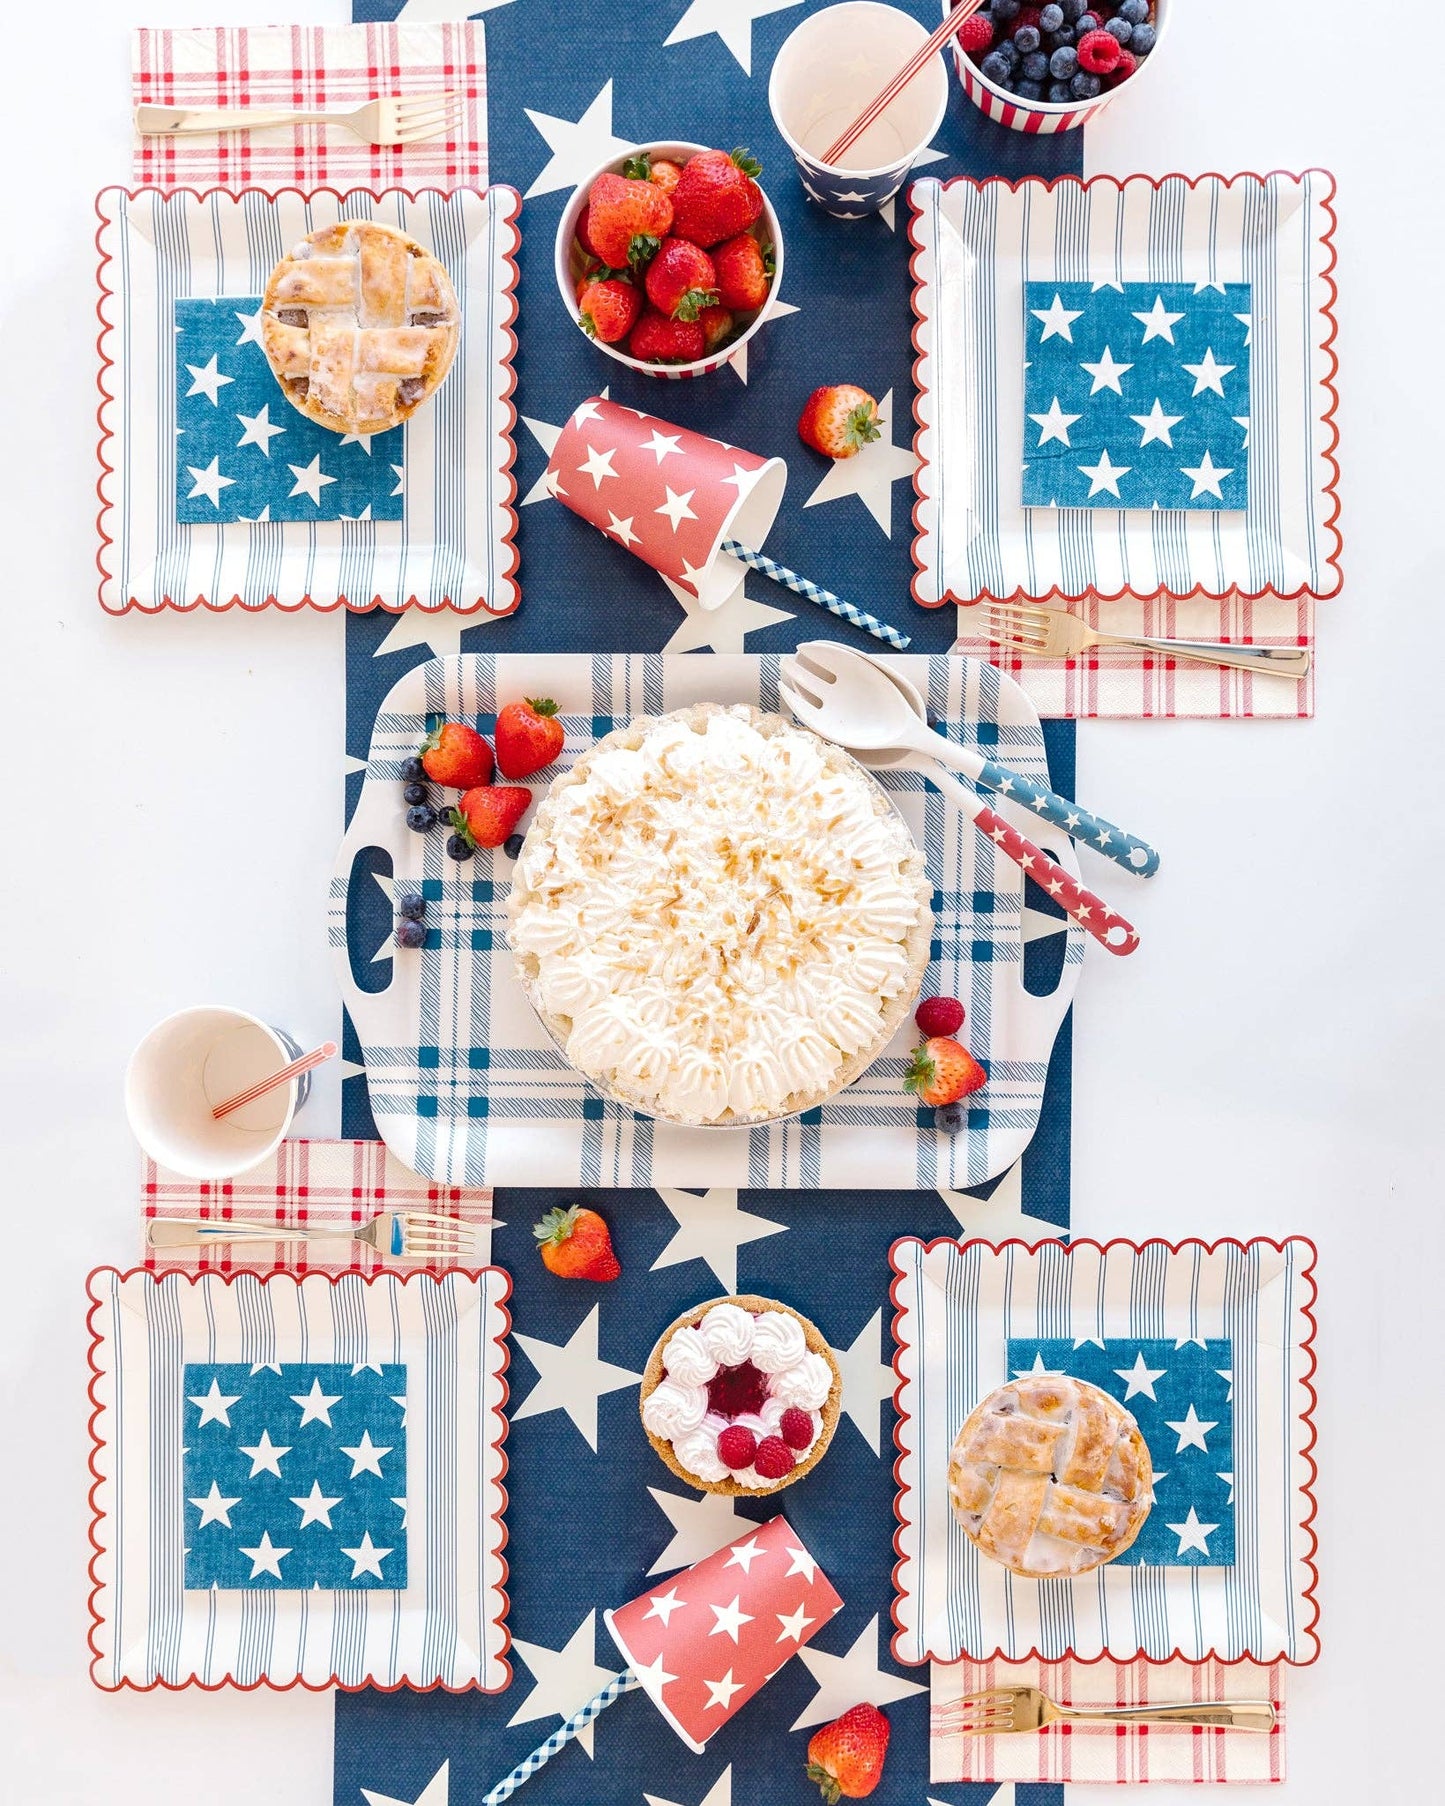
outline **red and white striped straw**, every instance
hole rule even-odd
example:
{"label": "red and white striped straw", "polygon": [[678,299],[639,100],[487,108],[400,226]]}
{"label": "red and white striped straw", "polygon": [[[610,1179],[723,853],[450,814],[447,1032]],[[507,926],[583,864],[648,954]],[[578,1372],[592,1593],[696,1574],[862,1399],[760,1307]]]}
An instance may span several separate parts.
{"label": "red and white striped straw", "polygon": [[928,64],[931,58],[947,44],[966,20],[980,9],[984,0],[962,0],[953,10],[826,151],[821,160],[832,167],[892,103],[903,90]]}
{"label": "red and white striped straw", "polygon": [[219,1119],[262,1096],[271,1090],[294,1079],[326,1062],[338,1053],[338,1043],[328,1041],[310,1052],[301,1056],[245,1090],[232,1096],[213,1108],[213,1118]]}

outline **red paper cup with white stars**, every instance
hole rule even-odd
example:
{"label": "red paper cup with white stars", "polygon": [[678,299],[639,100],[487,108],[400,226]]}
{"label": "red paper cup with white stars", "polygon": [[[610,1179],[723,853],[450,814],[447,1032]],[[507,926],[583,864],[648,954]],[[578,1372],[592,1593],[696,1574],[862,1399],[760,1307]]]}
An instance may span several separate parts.
{"label": "red paper cup with white stars", "polygon": [[778,1516],[616,1611],[603,1615],[615,1642],[662,1716],[698,1754],[708,1741],[842,1606],[841,1598],[784,1517]]}
{"label": "red paper cup with white stars", "polygon": [[780,507],[787,476],[785,461],[751,453],[594,395],[579,406],[565,424],[551,454],[545,480],[552,496],[693,596],[705,610],[718,607],[738,588],[746,568],[720,546],[732,537],[755,550],[760,549]]}

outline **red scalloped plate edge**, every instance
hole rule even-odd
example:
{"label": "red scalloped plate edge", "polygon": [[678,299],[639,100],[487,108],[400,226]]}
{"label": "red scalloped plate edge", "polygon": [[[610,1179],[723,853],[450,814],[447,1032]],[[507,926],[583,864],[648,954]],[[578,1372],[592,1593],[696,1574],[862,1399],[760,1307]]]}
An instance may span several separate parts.
{"label": "red scalloped plate edge", "polygon": [[[499,1693],[511,1685],[509,1566],[504,1554],[509,1538],[505,1515],[509,1498],[504,1481],[510,1464],[504,1447],[509,1428],[508,1420],[511,1312],[507,1304],[513,1290],[510,1275],[497,1265],[482,1268],[398,1273],[389,1270],[372,1274],[262,1271],[241,1268],[227,1274],[102,1266],[88,1272],[85,1291],[92,1301],[85,1319],[90,1336],[86,1361],[91,1376],[86,1389],[92,1408],[86,1423],[91,1445],[86,1461],[93,1480],[87,1495],[91,1513],[87,1533],[92,1552],[86,1568],[92,1585],[86,1601],[90,1620],[86,1640],[92,1656],[89,1673],[93,1685],[103,1692],[181,1692],[189,1689],[287,1692],[299,1687],[308,1692],[341,1691]],[[503,1283],[493,1302],[502,1320],[498,1337],[500,1398],[492,1410],[497,1432],[490,1445],[499,1462],[496,1480],[501,1502],[490,1520],[496,1526],[493,1553],[501,1569],[496,1588],[501,1610],[494,1623],[504,1639],[496,1657],[504,1675],[498,1686],[487,1688],[474,1683],[455,1688],[442,1681],[420,1684],[404,1680],[389,1685],[368,1676],[360,1682],[344,1683],[335,1675],[320,1683],[298,1678],[279,1684],[262,1677],[246,1684],[229,1676],[207,1683],[194,1676],[177,1683],[158,1678],[146,1684],[125,1679],[112,1688],[96,1678],[96,1666],[104,1657],[95,1636],[104,1621],[95,1604],[104,1587],[96,1569],[106,1549],[96,1534],[103,1517],[97,1495],[106,1478],[96,1463],[104,1443],[96,1428],[103,1409],[95,1393],[101,1374],[95,1355],[102,1338],[95,1319],[106,1302],[94,1289],[96,1280],[109,1275],[123,1282],[136,1278],[194,1284],[206,1282],[230,1285],[238,1277],[298,1286],[304,1278],[337,1286],[344,1278],[370,1286],[383,1279],[405,1285],[441,1282],[453,1276],[479,1280],[495,1275]]]}
{"label": "red scalloped plate edge", "polygon": [[105,495],[105,482],[115,472],[105,453],[113,434],[105,420],[106,407],[116,399],[105,386],[105,373],[115,365],[105,346],[113,327],[104,308],[114,292],[106,281],[106,265],[112,260],[101,250],[101,235],[113,219],[101,209],[106,195],[121,194],[133,200],[151,192],[169,198],[186,195],[202,201],[217,193],[237,201],[253,194],[269,200],[288,192],[304,199],[327,193],[343,200],[358,194],[376,202],[395,194],[413,202],[433,194],[445,199],[461,191],[510,197],[500,220],[513,228],[511,248],[501,251],[510,275],[503,291],[509,302],[506,318],[499,322],[509,347],[503,361],[507,380],[499,398],[506,412],[504,434],[509,450],[499,474],[506,478],[507,490],[502,506],[509,523],[502,538],[509,560],[499,579],[510,597],[507,607],[494,610],[484,602],[460,609],[448,597],[437,607],[479,617],[477,623],[506,618],[521,605],[521,586],[515,575],[519,566],[515,431],[518,415],[515,407],[518,299],[520,230],[517,225],[524,199],[515,187],[495,183],[484,189],[390,188],[382,191],[359,187],[342,190],[326,186],[305,190],[292,186],[272,189],[253,186],[237,189],[216,185],[206,189],[107,186],[98,191],[94,207],[99,222],[94,237],[97,255],[97,409],[99,475],[96,482],[98,596],[106,612],[116,617],[129,613],[193,612],[199,608],[219,613],[236,607],[253,614],[272,607],[287,614],[304,610],[399,613],[419,605],[414,598],[394,605],[379,600],[353,604],[345,596],[325,604],[307,596],[295,604],[283,605],[273,596],[257,607],[248,609],[237,596],[220,603],[199,595],[186,604],[168,597],[152,608],[130,598],[115,608],[104,602],[104,587],[114,576],[105,563],[107,549],[115,542],[105,529],[105,518],[114,505]]}
{"label": "red scalloped plate edge", "polygon": [[894,1257],[905,1244],[919,1246],[925,1255],[942,1246],[963,1252],[976,1245],[993,1250],[1017,1246],[1032,1254],[1046,1247],[1060,1247],[1067,1253],[1087,1246],[1105,1254],[1111,1248],[1126,1248],[1138,1254],[1155,1247],[1175,1255],[1194,1248],[1208,1255],[1224,1248],[1264,1247],[1285,1254],[1288,1244],[1269,1237],[1253,1237],[1248,1243],[1227,1235],[1211,1243],[1192,1237],[1176,1243],[1153,1237],[1142,1243],[1123,1236],[1102,1243],[1091,1237],[1045,1238],[1031,1244],[1016,1236],[994,1242],[985,1237],[937,1237],[926,1241],[918,1236],[901,1236],[890,1246],[889,1261],[894,1273],[888,1295],[894,1308],[892,1364],[897,1381],[893,1396],[895,1412],[894,1441],[899,1453],[893,1464],[895,1516],[893,1586],[890,1612],[895,1628],[890,1647],[895,1660],[908,1667],[935,1661],[1072,1661],[1088,1667],[1107,1660],[1119,1664],[1141,1662],[1154,1666],[1178,1659],[1196,1664],[1209,1661],[1225,1667],[1276,1659],[1292,1667],[1310,1667],[1320,1656],[1317,1552],[1319,1539],[1312,1527],[1319,1508],[1314,1489],[1319,1469],[1311,1453],[1317,1441],[1315,1413],[1319,1398],[1312,1379],[1318,1365],[1313,1346],[1318,1323],[1313,1309],[1319,1292],[1313,1277],[1319,1250],[1311,1238],[1299,1234],[1286,1239],[1307,1249],[1310,1256],[1298,1275],[1308,1284],[1308,1299],[1299,1307],[1310,1328],[1300,1345],[1308,1363],[1299,1379],[1310,1400],[1302,1419],[1309,1433],[1301,1452],[1310,1474],[1302,1489],[1309,1506],[1300,1526],[1309,1539],[1301,1559],[1311,1578],[1303,1594],[1312,1611],[1300,1634],[1314,1642],[1311,1656],[1294,1662],[1283,1656],[1267,1658],[1247,1654],[1228,1659],[1212,1650],[1194,1658],[1176,1649],[1165,1656],[1100,1654],[1088,1659],[1070,1650],[1050,1657],[1036,1649],[1012,1656],[998,1648],[990,1654],[966,1652],[955,1659],[926,1651],[913,1662],[899,1653],[905,1630],[897,1606],[902,1594],[900,1575],[907,1561],[901,1541],[909,1522],[903,1509],[902,1463],[909,1452],[902,1432],[910,1420],[901,1409],[905,1382],[900,1362],[903,1341],[898,1290],[905,1276]]}
{"label": "red scalloped plate edge", "polygon": [[[1101,601],[1209,598],[1218,601],[1236,594],[1249,601],[1266,597],[1289,601],[1309,595],[1323,600],[1338,594],[1344,582],[1341,561],[1343,539],[1337,525],[1340,512],[1337,414],[1339,395],[1335,380],[1340,362],[1333,346],[1338,333],[1336,306],[1339,291],[1332,275],[1338,260],[1335,242],[1337,215],[1332,204],[1338,185],[1332,172],[1319,167],[1298,171],[1238,172],[1231,177],[1212,170],[1192,177],[1176,171],[1157,178],[1139,174],[1122,178],[1111,175],[1007,178],[955,177],[938,185],[945,190],[960,185],[980,189],[997,184],[1011,189],[1111,185],[1122,191],[1127,183],[1146,182],[1157,190],[1167,182],[1183,181],[1190,189],[1205,183],[1267,182],[1277,176],[1301,183],[1307,175],[1323,175],[1329,186],[1318,202],[1328,221],[1322,240],[1328,257],[1318,274],[1328,290],[1322,311],[1329,326],[1321,345],[1328,366],[1321,383],[1331,399],[1321,418],[1328,436],[1321,453],[1332,474],[1324,489],[1330,505],[1321,530],[1332,537],[1334,550],[1323,562],[1336,576],[1332,589],[1317,591],[1303,585],[1288,594],[1267,586],[1253,592],[1232,587],[1216,592],[1202,586],[1180,595],[1161,585],[1151,592],[1140,592],[1127,585],[1112,593],[1091,589],[1079,593]],[[1056,588],[1038,595],[1021,588],[998,596],[985,588],[972,597],[959,597],[949,590],[931,602],[920,594],[919,584],[926,567],[920,549],[924,536],[919,519],[923,503],[915,475],[915,503],[911,513],[914,535],[909,552],[916,571],[909,588],[915,603],[933,610],[950,603],[963,608],[981,602],[1066,602],[1080,599]],[[922,395],[931,393],[921,379],[924,355],[920,342],[922,316],[918,298],[923,286],[920,265],[924,250],[916,229],[923,208],[913,200],[914,184],[908,190],[911,294],[915,323],[909,336],[915,352],[913,416],[916,428],[913,440],[916,470],[922,469],[921,442],[925,428],[921,410]]]}

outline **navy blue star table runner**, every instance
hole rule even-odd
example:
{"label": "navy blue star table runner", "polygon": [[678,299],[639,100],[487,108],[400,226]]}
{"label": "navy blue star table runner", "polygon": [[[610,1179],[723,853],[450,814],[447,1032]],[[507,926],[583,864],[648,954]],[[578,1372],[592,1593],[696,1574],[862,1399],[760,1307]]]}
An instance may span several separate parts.
{"label": "navy blue star table runner", "polygon": [[[837,1586],[845,1609],[696,1757],[642,1696],[627,1696],[525,1787],[526,1806],[728,1806],[810,1798],[802,1763],[810,1730],[864,1696],[885,1707],[895,1727],[877,1806],[974,1806],[994,1789],[927,1783],[927,1668],[903,1668],[889,1654],[894,1484],[887,1248],[901,1234],[1043,1237],[1068,1223],[1069,1024],[1056,1045],[1039,1131],[1023,1160],[982,1199],[963,1193],[604,1192],[595,1198],[612,1225],[624,1276],[607,1287],[557,1281],[540,1266],[530,1228],[562,1194],[514,1189],[498,1193],[494,1258],[514,1276],[508,1492],[512,1685],[498,1696],[367,1692],[336,1699],[335,1806],[471,1806],[619,1667],[600,1614],[634,1597],[648,1577],[686,1566],[782,1508]],[[410,612],[347,617],[347,809],[354,808],[378,703],[409,666],[454,650],[784,650],[837,624],[759,575],[716,615],[687,616],[653,573],[546,496],[540,482],[557,429],[580,400],[596,391],[789,464],[789,485],[766,551],[913,635],[913,652],[946,650],[955,632],[952,610],[924,611],[909,600],[913,387],[906,206],[855,223],[829,220],[807,202],[767,107],[767,75],[777,48],[810,6],[781,0],[645,0],[624,12],[518,0],[486,11],[491,177],[523,191],[516,438],[522,605],[514,617],[478,628]],[[615,148],[673,135],[756,153],[787,240],[781,311],[750,344],[745,381],[731,368],[696,382],[653,382],[603,358],[567,320],[551,269],[556,221],[576,181]],[[845,1371],[844,1422],[818,1471],[775,1499],[744,1504],[683,1491],[649,1448],[637,1415],[637,1380],[656,1335],[683,1309],[736,1288],[768,1294],[809,1314],[828,1337]],[[1033,138],[990,125],[955,88],[928,173],[1050,175],[1081,169],[1080,135]],[[838,380],[858,381],[882,401],[896,458],[876,461],[869,481],[814,457],[796,440],[795,419],[812,387]],[[1045,723],[1055,787],[1073,789],[1073,725]],[[374,1135],[362,1077],[344,1083],[344,1133]],[[1058,1806],[1060,1788],[1019,1785],[1017,1806]],[[399,0],[354,0],[357,20],[394,18]],[[912,0],[908,8],[932,26],[937,12]]]}

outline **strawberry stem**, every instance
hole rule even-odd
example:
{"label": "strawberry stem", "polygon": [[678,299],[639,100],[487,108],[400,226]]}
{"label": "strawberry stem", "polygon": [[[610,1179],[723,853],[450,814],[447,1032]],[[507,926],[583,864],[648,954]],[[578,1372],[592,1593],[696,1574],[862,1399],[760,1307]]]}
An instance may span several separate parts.
{"label": "strawberry stem", "polygon": [[543,1218],[533,1229],[534,1236],[542,1245],[559,1246],[569,1238],[575,1229],[580,1207],[554,1208],[545,1213]]}
{"label": "strawberry stem", "polygon": [[818,1785],[827,1806],[837,1806],[842,1790],[836,1778],[818,1763],[808,1763],[806,1772],[808,1778]]}

